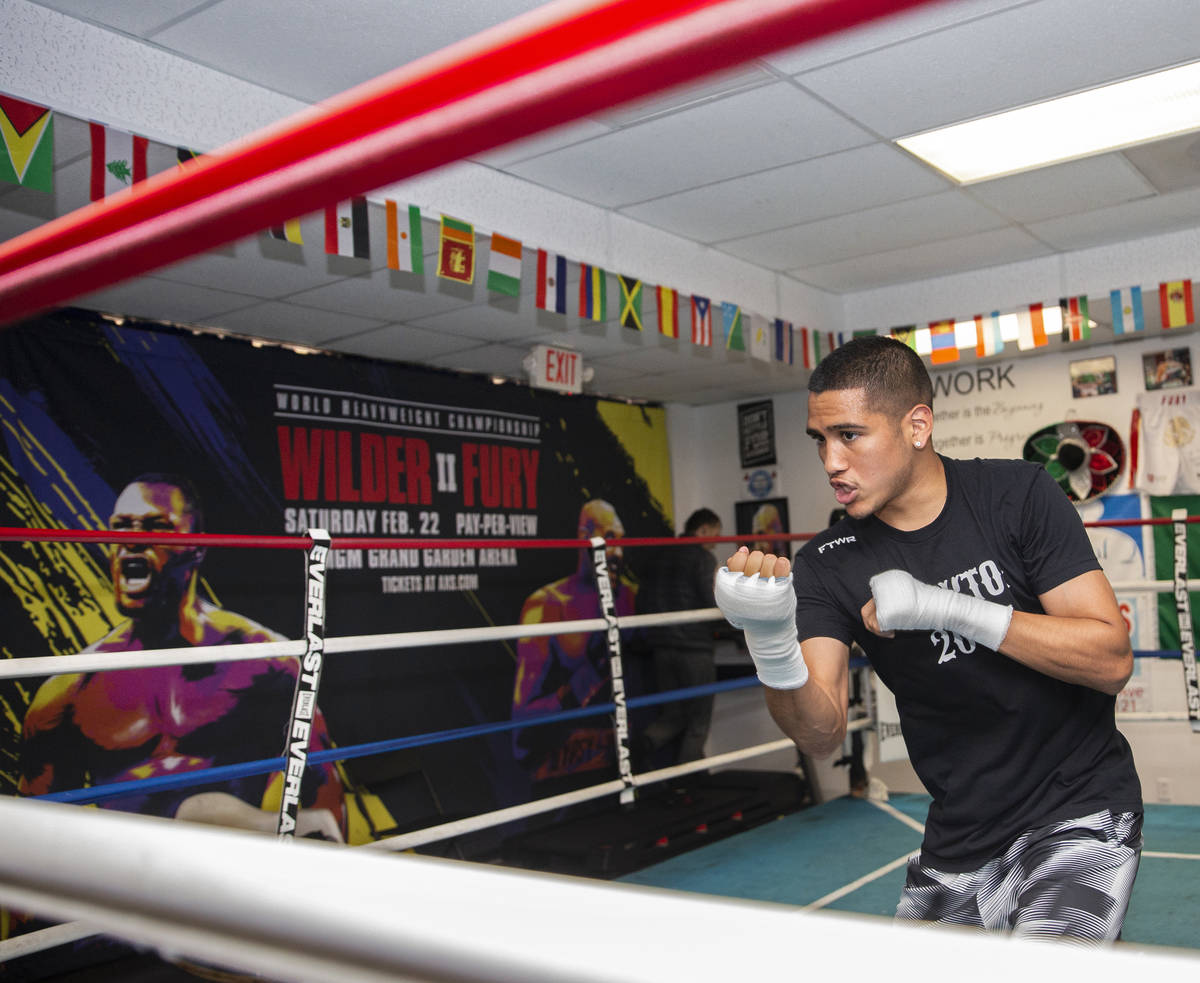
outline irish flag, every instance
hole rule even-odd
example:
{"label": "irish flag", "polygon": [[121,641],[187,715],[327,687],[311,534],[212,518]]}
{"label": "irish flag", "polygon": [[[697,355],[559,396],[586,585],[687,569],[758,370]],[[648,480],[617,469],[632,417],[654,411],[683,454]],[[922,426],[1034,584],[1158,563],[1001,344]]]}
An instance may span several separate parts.
{"label": "irish flag", "polygon": [[493,232],[491,239],[490,260],[487,284],[489,290],[510,296],[518,296],[520,291],[522,260],[522,242],[501,235]]}

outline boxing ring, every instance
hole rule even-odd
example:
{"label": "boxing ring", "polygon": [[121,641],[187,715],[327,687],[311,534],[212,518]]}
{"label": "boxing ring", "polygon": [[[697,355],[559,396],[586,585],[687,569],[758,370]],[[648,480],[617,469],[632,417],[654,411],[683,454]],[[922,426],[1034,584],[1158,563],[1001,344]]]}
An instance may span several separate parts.
{"label": "boxing ring", "polygon": [[[749,947],[714,944],[687,973],[702,980],[740,970],[777,967],[794,944],[796,918],[815,918],[813,957],[853,943],[868,927],[849,916],[815,912],[885,875],[900,874],[907,853],[918,848],[922,800],[897,809],[884,794],[854,807],[899,818],[912,842],[891,862],[803,904],[733,900],[755,891],[718,886],[703,900],[692,883],[688,853],[662,864],[676,890],[660,892],[662,872],[653,867],[614,885],[416,855],[415,849],[591,801],[632,802],[641,789],[794,747],[784,738],[669,767],[637,773],[627,753],[632,736],[626,711],[700,695],[759,686],[753,675],[682,690],[634,695],[622,687],[620,637],[630,629],[719,619],[717,608],[650,614],[616,615],[604,560],[609,549],[671,548],[690,543],[733,544],[739,537],[511,540],[511,548],[589,550],[599,588],[599,616],[571,621],[319,638],[326,594],[310,586],[329,549],[435,546],[496,547],[497,541],[331,537],[318,529],[303,537],[14,529],[0,529],[0,541],[197,545],[304,551],[305,574],[295,593],[307,612],[304,640],[12,659],[0,664],[0,678],[290,657],[308,661],[314,680],[297,679],[297,696],[309,689],[316,700],[320,668],[310,660],[316,647],[325,659],[356,651],[413,649],[573,632],[602,632],[609,638],[612,700],[538,718],[501,721],[308,753],[311,763],[345,759],[585,717],[605,717],[614,728],[617,776],[583,788],[349,847],[294,838],[296,801],[281,800],[276,833],[286,848],[261,835],[148,816],[71,808],[150,789],[188,787],[288,769],[289,755],[11,800],[0,800],[0,822],[21,851],[0,850],[0,903],[65,923],[0,942],[0,962],[105,933],[160,952],[289,980],[415,978],[656,980],[679,959],[675,923],[708,940],[728,939],[734,925]],[[617,953],[594,970],[579,966],[564,919],[562,951],[523,948],[517,924],[553,924],[567,912],[571,922],[595,916],[620,940]],[[884,930],[890,959],[913,947],[946,946],[947,959],[979,943],[974,937],[948,938],[890,923]],[[314,890],[348,899],[335,918],[322,917],[319,931],[306,911]],[[1194,972],[1196,964],[1183,955],[1155,953],[1155,972]],[[1008,943],[994,955],[996,973],[1010,974],[1023,946]],[[1187,710],[1118,714],[1121,719],[1189,720]],[[1089,525],[1173,524],[1179,530],[1200,517],[1116,521]],[[1115,584],[1121,590],[1174,590],[1175,581]],[[1200,854],[1155,851],[1149,832],[1146,856],[1195,861]],[[752,829],[704,849],[727,851],[758,834]],[[851,731],[876,728],[869,700],[867,715],[850,722]],[[1187,651],[1137,652],[1141,658],[1187,658]],[[469,923],[470,945],[454,928]],[[142,880],[130,880],[129,870],[145,871]],[[812,534],[784,535],[795,543]]]}
{"label": "boxing ring", "polygon": [[[697,689],[630,695],[621,676],[620,630],[714,619],[717,609],[620,617],[606,601],[596,617],[567,622],[326,638],[315,569],[329,549],[500,546],[499,541],[173,535],[172,545],[305,550],[309,562],[297,595],[307,613],[304,640],[11,659],[0,664],[0,679],[286,657],[303,665],[286,733],[304,733],[305,710],[317,700],[322,661],[350,652],[415,649],[571,632],[606,632],[613,699],[535,721],[525,718],[311,753],[302,740],[290,740],[280,757],[0,802],[7,849],[0,850],[0,902],[63,924],[0,943],[1,961],[100,933],[179,957],[289,980],[724,980],[798,964],[839,966],[872,939],[876,968],[917,965],[1005,981],[1020,973],[1152,972],[1171,978],[1195,975],[1195,958],[1169,951],[1086,951],[802,911],[796,907],[541,875],[416,855],[407,850],[605,797],[628,804],[648,786],[793,747],[784,738],[685,764],[637,773],[628,752],[630,709],[758,683],[753,677]],[[776,50],[929,2],[912,0],[616,0],[606,4],[569,0],[548,6],[391,73],[173,173],[161,175],[0,245],[0,323],[7,323],[341,200]],[[289,773],[290,765],[339,760],[587,716],[611,719],[618,751],[617,776],[592,786],[350,848],[294,837],[298,795],[282,795],[275,840],[253,833],[79,806],[149,788],[184,787],[250,775]],[[0,541],[163,542],[156,534],[21,528],[0,530]],[[680,545],[688,540],[513,540],[512,548],[591,549],[600,568],[606,548]],[[599,926],[607,941],[596,954],[581,951],[571,932],[578,922]],[[1189,633],[1181,657],[1194,683],[1195,666]],[[539,925],[540,945],[528,945],[529,925]],[[317,915],[313,899],[337,898]],[[857,730],[875,726],[870,716],[852,722]]]}

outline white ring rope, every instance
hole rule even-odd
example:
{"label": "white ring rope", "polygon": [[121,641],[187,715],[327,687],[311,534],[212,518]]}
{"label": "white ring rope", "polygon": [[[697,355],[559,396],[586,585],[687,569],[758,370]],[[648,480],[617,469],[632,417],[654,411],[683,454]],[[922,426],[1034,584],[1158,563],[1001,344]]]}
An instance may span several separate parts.
{"label": "white ring rope", "polygon": [[[1022,978],[1155,978],[1163,983],[1195,979],[1197,960],[1182,950],[1084,949],[847,915],[537,873],[415,855],[386,856],[302,840],[286,843],[242,831],[30,800],[0,800],[0,827],[23,849],[0,851],[0,902],[53,919],[81,919],[107,933],[170,955],[301,983],[380,983],[399,979],[494,983],[653,983],[681,979],[702,983],[775,976],[799,960],[818,973],[844,966],[852,953],[872,975],[917,966],[933,980],[960,978],[965,966],[979,983],[1003,983]],[[608,942],[596,956],[584,958],[579,949],[581,924]],[[337,900],[314,907],[313,897]]]}
{"label": "white ring rope", "polygon": [[[299,640],[208,646],[186,647],[17,658],[0,662],[0,679],[174,665],[227,662],[272,657],[303,656],[307,643]],[[567,621],[332,637],[325,639],[325,653],[334,653],[426,647],[604,630],[607,626],[605,619],[598,617]],[[724,619],[718,607],[671,612],[622,616],[617,619],[619,627],[632,629],[652,625],[665,625]]]}

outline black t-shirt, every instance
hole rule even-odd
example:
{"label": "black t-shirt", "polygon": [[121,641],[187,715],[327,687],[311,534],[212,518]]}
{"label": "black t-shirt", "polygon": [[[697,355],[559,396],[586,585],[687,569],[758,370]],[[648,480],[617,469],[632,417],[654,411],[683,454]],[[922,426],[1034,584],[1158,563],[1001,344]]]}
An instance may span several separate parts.
{"label": "black t-shirt", "polygon": [[901,631],[891,640],[870,634],[861,621],[861,608],[870,598],[869,579],[878,572],[901,568],[920,580],[1034,613],[1044,613],[1037,596],[1099,565],[1076,510],[1042,467],[1028,462],[1003,460],[960,461],[944,458],[948,496],[941,514],[925,528],[905,533],[875,518],[842,520],[807,543],[795,558],[799,640],[822,636],[861,645],[882,681],[894,692],[912,765],[932,796],[922,854],[931,866],[950,871],[973,869],[1000,852],[1028,828],[1109,808],[1118,811],[1141,810],[1140,784],[1128,743],[1115,727],[1115,697],[1044,675],[979,644],[942,630]]}

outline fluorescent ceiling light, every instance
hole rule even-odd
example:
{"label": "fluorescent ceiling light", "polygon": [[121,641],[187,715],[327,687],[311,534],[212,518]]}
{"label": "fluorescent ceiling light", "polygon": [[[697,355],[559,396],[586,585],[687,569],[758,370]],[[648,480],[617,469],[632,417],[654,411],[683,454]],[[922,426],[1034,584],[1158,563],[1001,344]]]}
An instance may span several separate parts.
{"label": "fluorescent ceiling light", "polygon": [[968,184],[1148,142],[1200,129],[1200,62],[1198,62],[896,140],[899,145],[961,184]]}

